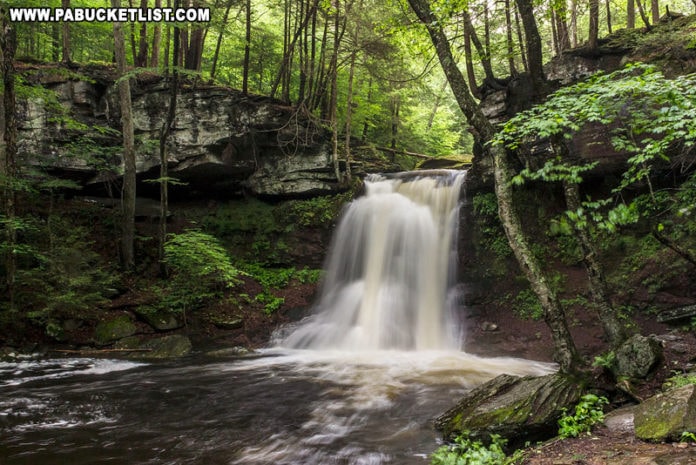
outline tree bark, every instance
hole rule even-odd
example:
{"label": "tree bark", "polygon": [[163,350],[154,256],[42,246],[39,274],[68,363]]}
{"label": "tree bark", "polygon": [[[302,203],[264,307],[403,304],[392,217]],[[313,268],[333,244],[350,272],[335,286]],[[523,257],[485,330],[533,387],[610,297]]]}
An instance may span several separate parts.
{"label": "tree bark", "polygon": [[464,31],[464,44],[465,64],[467,76],[469,87],[472,93],[475,97],[480,99],[482,96],[479,90],[474,69],[472,52],[471,45],[471,39],[469,29],[465,24]]}
{"label": "tree bark", "polygon": [[636,0],[627,0],[626,8],[627,16],[627,29],[634,29],[635,27],[635,4]]}
{"label": "tree bark", "polygon": [[[134,241],[135,229],[134,220],[135,212],[136,178],[134,139],[134,129],[133,125],[131,97],[129,79],[123,77],[127,74],[126,63],[123,24],[116,21],[113,26],[114,34],[114,48],[118,74],[122,77],[118,85],[122,125],[124,170],[122,197],[122,224],[121,253],[122,265],[127,271],[131,271],[135,268],[134,249]],[[120,0],[111,0],[113,8],[120,8]]]}
{"label": "tree bark", "polygon": [[523,37],[522,28],[520,25],[520,20],[518,12],[516,6],[514,9],[516,30],[518,38],[518,41],[520,49],[521,57],[524,69],[526,73],[530,73],[529,72],[528,60],[525,48],[525,42]]}
{"label": "tree bark", "polygon": [[543,69],[543,54],[541,40],[534,15],[533,4],[533,0],[516,0],[518,11],[521,18],[525,34],[525,39],[527,51],[527,57],[530,77],[534,85],[541,89],[545,88],[545,77]]}
{"label": "tree bark", "polygon": [[[148,51],[147,28],[147,22],[141,22],[137,60],[135,63],[135,67],[146,67],[148,62]],[[147,10],[148,6],[148,0],[141,0],[140,6],[141,10]]]}
{"label": "tree bark", "polygon": [[338,126],[337,111],[338,83],[337,79],[338,73],[338,56],[340,37],[339,38],[340,24],[340,0],[335,0],[334,27],[334,38],[332,54],[330,62],[331,76],[331,93],[329,107],[330,122],[332,130],[332,157],[335,174],[337,181],[341,182],[341,178],[338,155]]}
{"label": "tree bark", "polygon": [[[167,145],[172,126],[173,126],[176,113],[176,109],[178,89],[178,68],[174,65],[171,72],[170,91],[170,99],[167,117],[161,128],[159,141],[160,163],[160,210],[158,244],[158,257],[160,265],[160,273],[164,278],[167,274],[167,269],[165,260],[164,245],[166,241],[167,231],[168,195],[168,150]],[[173,58],[178,55],[179,41],[178,27],[174,26]],[[175,59],[171,61],[175,63]]]}
{"label": "tree bark", "polygon": [[558,49],[560,53],[570,48],[570,41],[567,18],[567,11],[566,0],[556,0],[554,7],[558,42]]}
{"label": "tree bark", "polygon": [[643,6],[642,0],[635,0],[637,8],[639,12],[641,18],[645,26],[646,30],[650,30],[652,28],[651,27],[650,23]]}
{"label": "tree bark", "polygon": [[[583,256],[582,260],[588,274],[589,286],[594,302],[598,310],[598,314],[604,330],[605,335],[613,348],[618,347],[626,338],[626,333],[609,296],[609,289],[603,267],[598,258],[596,248],[587,230],[574,224],[575,235],[578,240]],[[568,211],[576,211],[581,208],[581,203],[578,183],[566,181],[563,185],[566,204]]]}
{"label": "tree bark", "polygon": [[[243,72],[242,91],[244,95],[248,94],[249,67],[250,57],[251,31],[251,0],[246,0],[245,5],[245,46],[244,51]],[[227,11],[229,11],[228,7]]]}
{"label": "tree bark", "polygon": [[479,39],[473,26],[469,12],[465,8],[462,12],[462,16],[464,20],[465,33],[474,45],[477,51],[482,67],[483,67],[486,78],[492,82],[495,78],[491,63],[490,56],[486,50],[486,49]]}
{"label": "tree bark", "polygon": [[508,60],[508,64],[509,72],[511,76],[515,76],[518,74],[516,69],[515,62],[514,45],[512,27],[512,22],[510,8],[510,0],[505,0],[505,6],[504,4],[505,12],[506,38],[506,43]]}
{"label": "tree bark", "polygon": [[[539,260],[531,253],[526,235],[522,229],[518,215],[514,208],[510,169],[506,151],[501,146],[487,146],[488,155],[492,157],[494,164],[495,188],[499,206],[499,214],[509,242],[521,268],[539,299],[544,310],[544,317],[553,337],[555,349],[554,359],[559,363],[561,371],[567,372],[573,371],[579,362],[577,351],[566,324],[565,315],[558,299],[541,267]],[[426,0],[409,0],[409,4],[428,31],[440,62],[460,108],[475,131],[478,139],[482,146],[493,137],[495,130],[491,123],[486,119],[470,93],[465,80],[454,60],[448,40],[443,31],[438,20],[432,12]],[[525,0],[518,0],[518,3],[525,3]]]}
{"label": "tree bark", "polygon": [[15,248],[17,241],[17,233],[15,224],[16,212],[16,189],[14,185],[17,175],[16,159],[17,155],[17,133],[16,110],[15,73],[14,60],[17,45],[15,29],[8,19],[7,12],[3,7],[0,36],[2,55],[3,104],[4,110],[4,146],[2,163],[1,167],[3,179],[3,207],[5,219],[5,251],[4,255],[5,279],[9,308],[13,311],[15,304],[15,283],[17,263]]}
{"label": "tree bark", "polygon": [[607,23],[608,33],[611,34],[613,33],[612,18],[610,3],[610,0],[606,0],[605,4],[606,6],[606,15]]}
{"label": "tree bark", "polygon": [[[71,50],[70,27],[70,23],[66,21],[63,21],[62,26],[62,63],[71,63]],[[65,9],[70,8],[70,0],[61,0],[61,8]]]}
{"label": "tree bark", "polygon": [[[211,81],[213,81],[215,77],[217,70],[217,65],[221,48],[222,40],[224,36],[225,29],[227,25],[229,18],[229,14],[234,0],[228,0],[223,17],[221,25],[221,29],[216,42],[215,52],[214,52],[211,69]],[[243,74],[244,72],[248,81],[248,71],[249,63],[245,61],[245,64],[243,64]],[[250,0],[246,0],[246,4],[250,4]],[[246,57],[246,46],[245,48],[245,59]],[[250,25],[248,28],[250,29]]]}
{"label": "tree bark", "polygon": [[599,17],[599,0],[589,0],[589,24],[588,47],[590,50],[595,51],[598,49]]}
{"label": "tree bark", "polygon": [[660,18],[659,7],[659,0],[651,0],[651,9],[653,25],[658,23]]}
{"label": "tree bark", "polygon": [[[152,68],[159,68],[159,57],[161,38],[161,26],[158,22],[153,27],[152,48],[149,66]],[[155,8],[162,8],[162,0],[155,0]]]}

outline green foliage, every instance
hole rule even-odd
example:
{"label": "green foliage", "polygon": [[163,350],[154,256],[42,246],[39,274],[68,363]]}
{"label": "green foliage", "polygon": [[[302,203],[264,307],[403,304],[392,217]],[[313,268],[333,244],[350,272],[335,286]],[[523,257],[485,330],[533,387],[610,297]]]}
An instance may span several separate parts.
{"label": "green foliage", "polygon": [[511,250],[498,216],[498,209],[497,200],[494,193],[478,193],[472,198],[473,209],[476,216],[476,224],[481,234],[481,243],[484,247],[492,252],[499,258],[504,258],[513,254]]}
{"label": "green foliage", "polygon": [[666,379],[662,386],[663,390],[672,389],[682,387],[688,385],[696,385],[696,374],[691,373],[687,374],[678,373]]}
{"label": "green foliage", "polygon": [[437,449],[431,456],[431,465],[506,465],[514,463],[520,458],[520,454],[516,453],[509,457],[505,454],[503,448],[507,441],[498,435],[490,435],[490,445],[485,445],[482,441],[470,439],[467,434],[463,434],[454,439],[454,444],[444,445]]}
{"label": "green foliage", "polygon": [[516,314],[525,319],[540,320],[544,317],[544,312],[540,302],[536,294],[530,289],[525,289],[517,294],[514,299],[513,308]]}
{"label": "green foliage", "polygon": [[599,73],[580,83],[560,89],[544,103],[517,115],[506,123],[493,142],[515,149],[542,139],[549,139],[556,155],[545,162],[541,168],[527,168],[514,178],[515,183],[522,183],[526,179],[539,179],[551,182],[557,181],[580,182],[585,171],[592,168],[592,164],[573,165],[564,156],[564,144],[580,130],[590,125],[606,126],[611,136],[609,143],[614,151],[628,153],[627,167],[618,185],[613,188],[613,199],[586,200],[578,211],[567,212],[569,219],[579,227],[586,227],[590,221],[601,229],[613,232],[619,226],[636,222],[641,214],[636,203],[625,202],[620,194],[629,188],[646,182],[652,201],[656,200],[650,177],[656,166],[669,160],[676,152],[687,153],[696,143],[696,73],[668,79],[655,67],[643,64],[630,64],[623,69],[609,74]]}
{"label": "green foliage", "polygon": [[696,443],[696,434],[692,432],[686,431],[685,431],[681,433],[680,442],[685,442]]}
{"label": "green foliage", "polygon": [[609,403],[605,397],[601,397],[593,394],[587,394],[582,397],[580,401],[576,406],[572,415],[567,414],[567,409],[563,409],[563,415],[558,422],[559,428],[558,435],[563,438],[577,437],[581,434],[590,432],[593,426],[604,421],[604,416],[603,407]]}
{"label": "green foliage", "polygon": [[170,234],[164,246],[165,254],[165,262],[171,271],[171,277],[167,281],[162,291],[162,297],[160,305],[163,309],[173,311],[185,311],[196,308],[209,299],[220,296],[224,290],[230,288],[239,283],[240,271],[232,265],[225,249],[216,238],[198,230],[189,230],[180,234]]}
{"label": "green foliage", "polygon": [[354,193],[351,191],[342,194],[314,197],[309,199],[288,201],[286,206],[289,206],[290,215],[294,218],[296,224],[305,227],[316,227],[327,228],[333,225],[337,219],[344,205],[352,199]]}
{"label": "green foliage", "polygon": [[250,263],[242,262],[238,265],[241,270],[259,283],[263,289],[254,299],[256,302],[263,303],[265,314],[271,314],[280,308],[284,302],[284,298],[277,297],[274,292],[280,289],[286,288],[293,279],[303,284],[308,283],[314,283],[318,281],[321,275],[321,270],[306,269],[297,270],[293,267],[287,268],[268,268],[259,263],[254,262]]}
{"label": "green foliage", "polygon": [[616,358],[616,353],[613,351],[609,351],[609,352],[595,356],[592,366],[605,368],[606,369],[611,369],[614,365]]}

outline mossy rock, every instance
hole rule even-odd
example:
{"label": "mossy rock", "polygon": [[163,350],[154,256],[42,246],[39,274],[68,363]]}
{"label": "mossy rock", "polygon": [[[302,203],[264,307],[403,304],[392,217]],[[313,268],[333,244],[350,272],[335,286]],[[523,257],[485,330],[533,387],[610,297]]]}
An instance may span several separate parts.
{"label": "mossy rock", "polygon": [[554,436],[558,430],[557,421],[562,415],[564,408],[569,408],[578,402],[583,392],[582,384],[568,376],[560,374],[553,374],[540,377],[518,377],[510,375],[501,375],[471,391],[461,399],[457,405],[443,414],[435,420],[435,426],[448,438],[452,438],[464,432],[473,438],[488,440],[491,434],[497,434],[516,443],[539,440]]}
{"label": "mossy rock", "polygon": [[100,322],[95,329],[94,337],[95,343],[99,346],[107,345],[136,333],[137,329],[135,325],[127,315],[122,315],[111,319]]}
{"label": "mossy rock", "polygon": [[192,348],[191,342],[188,337],[181,335],[171,335],[146,341],[139,346],[140,349],[149,349],[149,351],[138,355],[139,357],[156,359],[180,357],[188,354]]}
{"label": "mossy rock", "polygon": [[158,331],[171,331],[183,327],[183,322],[174,313],[146,306],[142,306],[135,309],[136,315],[154,329]]}
{"label": "mossy rock", "polygon": [[615,360],[611,368],[612,372],[617,379],[625,378],[636,379],[644,379],[657,367],[663,358],[663,348],[661,343],[657,338],[638,335],[634,335],[623,343],[616,351]]}
{"label": "mossy rock", "polygon": [[635,408],[634,422],[635,434],[640,439],[659,442],[668,440],[677,441],[681,439],[682,433],[687,432],[696,433],[696,385],[688,385],[656,395],[646,400]]}

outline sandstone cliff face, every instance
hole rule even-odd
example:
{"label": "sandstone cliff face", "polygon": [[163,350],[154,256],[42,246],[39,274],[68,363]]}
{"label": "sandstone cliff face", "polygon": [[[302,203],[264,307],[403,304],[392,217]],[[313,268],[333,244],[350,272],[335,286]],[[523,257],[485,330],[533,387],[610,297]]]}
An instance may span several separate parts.
{"label": "sandstone cliff face", "polygon": [[[175,123],[169,138],[169,169],[171,175],[189,184],[187,189],[232,196],[244,190],[260,196],[295,196],[335,192],[340,188],[334,176],[327,132],[291,108],[273,99],[255,96],[244,96],[241,92],[221,87],[184,87],[178,96]],[[38,97],[19,101],[19,156],[25,163],[43,168],[58,175],[72,177],[87,185],[119,179],[122,172],[120,128],[120,112],[116,88],[109,78],[76,77],[71,74],[64,78],[41,76],[37,82],[55,92],[62,110]],[[159,133],[168,111],[169,93],[167,82],[158,76],[147,81],[137,80],[132,91],[137,158],[136,163],[139,181],[159,177]],[[61,118],[61,113],[71,119]]]}

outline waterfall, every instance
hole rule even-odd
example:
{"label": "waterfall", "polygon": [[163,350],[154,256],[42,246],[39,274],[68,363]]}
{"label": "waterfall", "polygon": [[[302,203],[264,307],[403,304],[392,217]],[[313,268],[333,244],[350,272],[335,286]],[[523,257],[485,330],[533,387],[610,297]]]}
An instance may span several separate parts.
{"label": "waterfall", "polygon": [[291,332],[280,345],[300,349],[373,350],[442,350],[459,348],[459,325],[450,308],[448,294],[454,282],[457,258],[456,250],[460,195],[466,171],[437,170],[390,175],[369,175],[365,182],[366,194],[348,204],[333,236],[320,297],[313,316]]}

